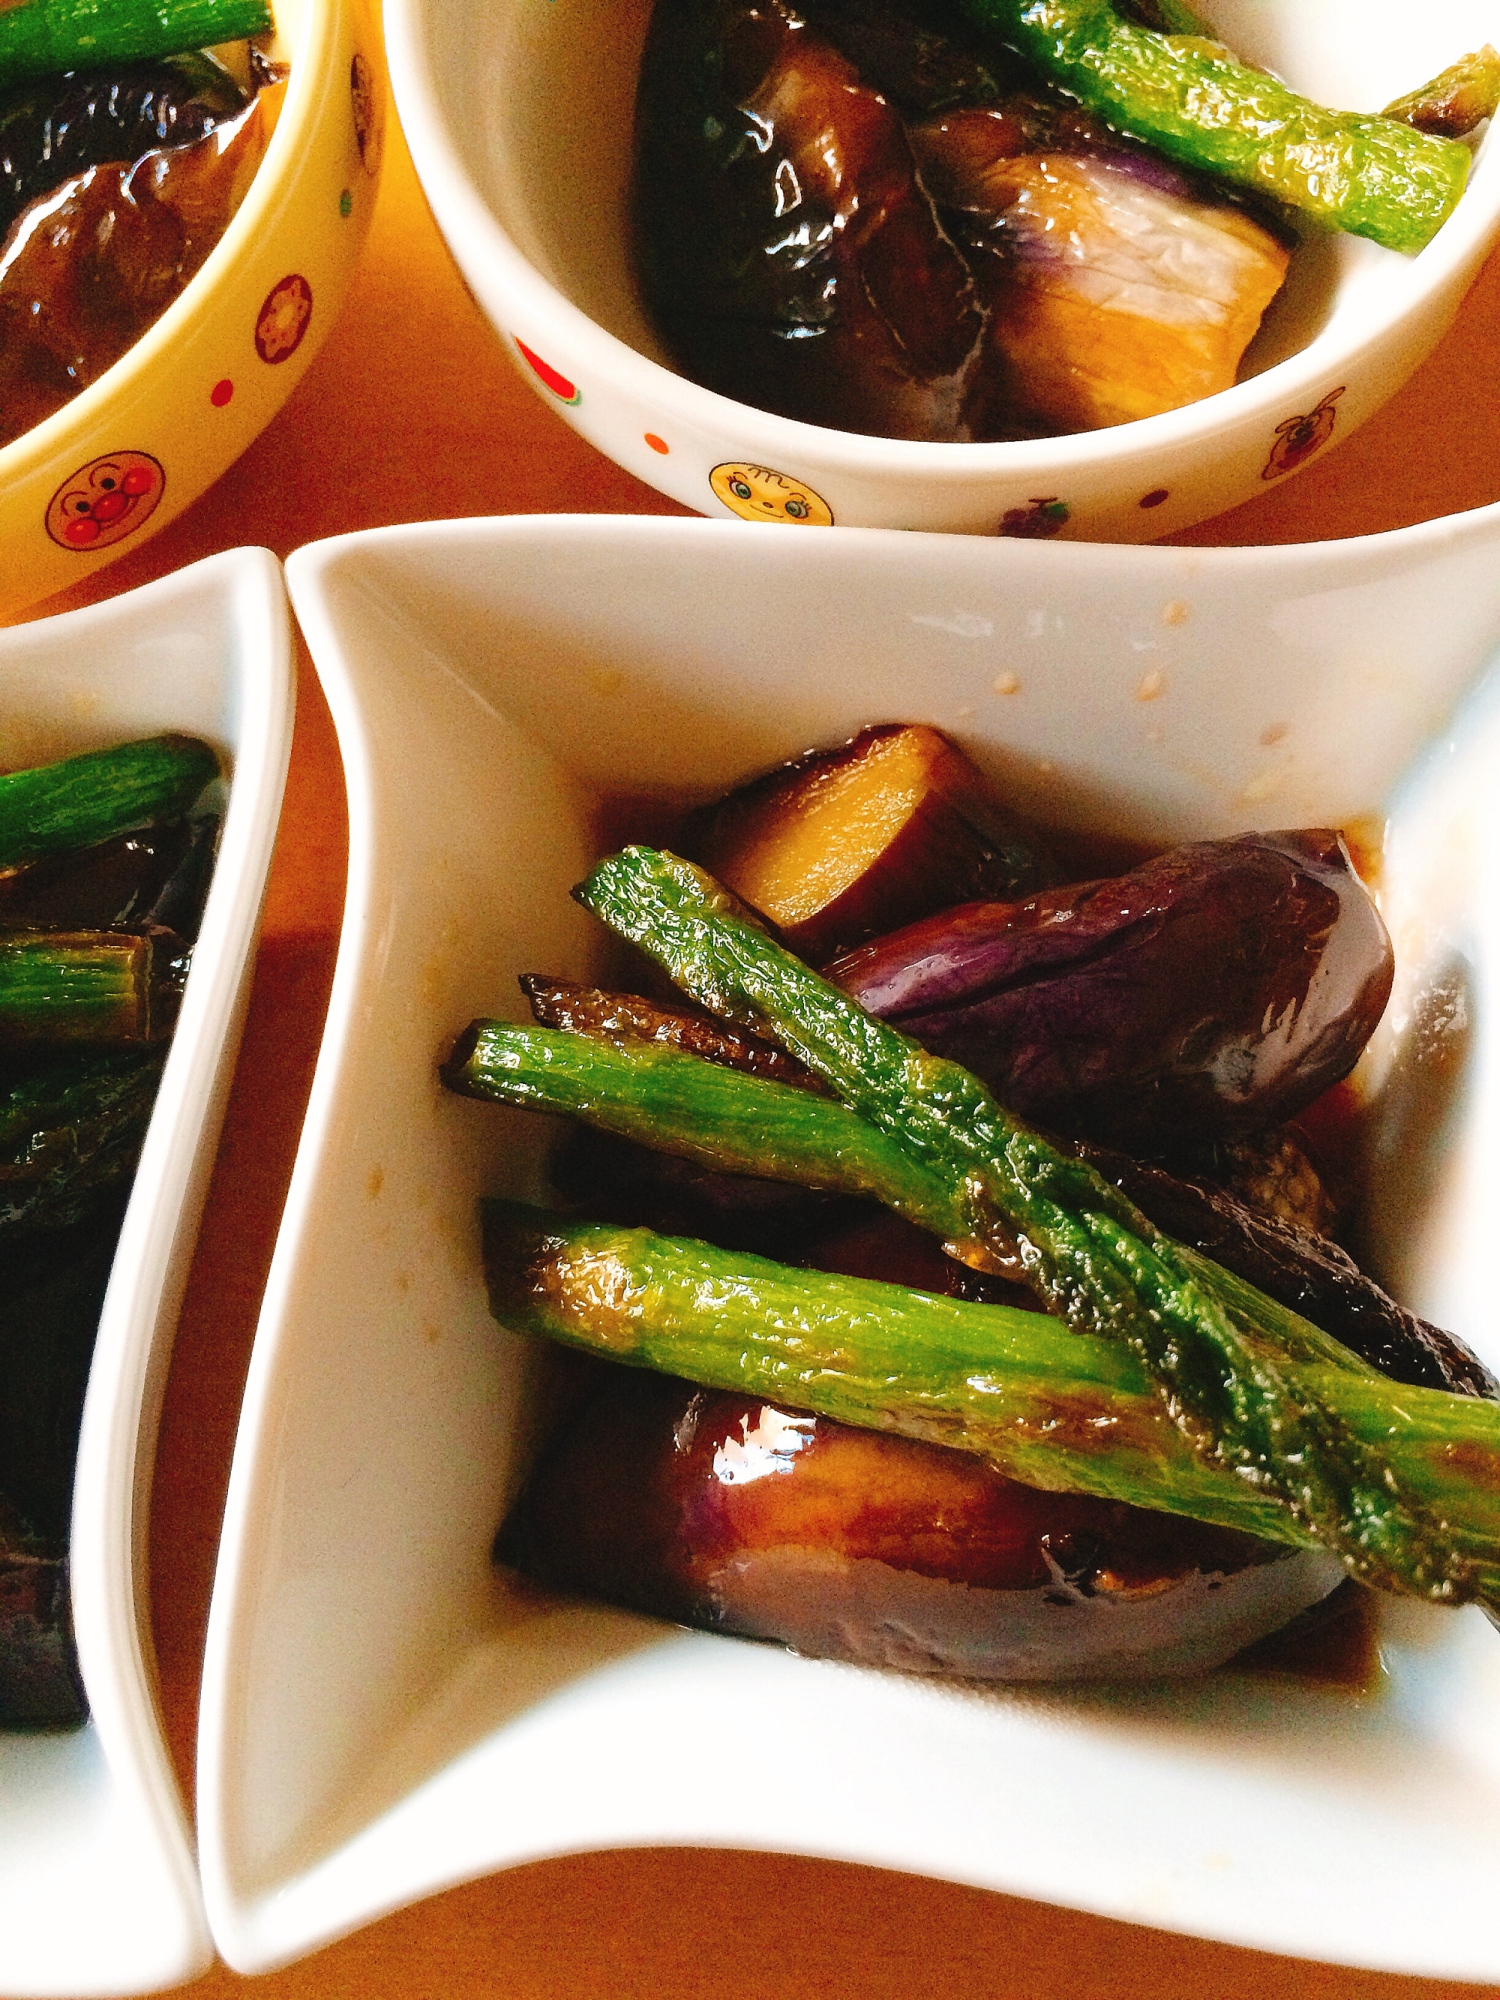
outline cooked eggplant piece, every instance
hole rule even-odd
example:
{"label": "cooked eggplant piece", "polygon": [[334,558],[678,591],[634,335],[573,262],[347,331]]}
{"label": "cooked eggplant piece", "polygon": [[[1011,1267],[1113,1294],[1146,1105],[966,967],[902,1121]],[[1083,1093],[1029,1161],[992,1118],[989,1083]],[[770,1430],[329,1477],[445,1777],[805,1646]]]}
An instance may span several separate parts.
{"label": "cooked eggplant piece", "polygon": [[1266,227],[1235,205],[1153,157],[1119,145],[1037,151],[1015,109],[1003,105],[953,111],[909,131],[924,183],[965,246],[982,296],[992,311],[988,336],[1002,358],[1010,394],[1036,430],[1071,433],[1111,426],[1179,408],[1230,387],[1266,309],[1285,279],[1290,252]]}
{"label": "cooked eggplant piece", "polygon": [[[271,135],[286,86],[276,83],[262,90],[237,118],[192,142],[145,154],[133,162],[89,166],[32,202],[15,217],[0,265],[0,446],[7,444],[62,407],[114,364],[176,299],[209,257],[244,197]],[[122,483],[69,523],[82,548],[131,505],[131,489]]]}
{"label": "cooked eggplant piece", "polygon": [[1208,1150],[1200,1174],[1249,1208],[1304,1234],[1322,1238],[1334,1236],[1340,1219],[1339,1205],[1297,1128],[1286,1126],[1222,1141]]}
{"label": "cooked eggplant piece", "polygon": [[666,1233],[701,1236],[726,1246],[789,1261],[801,1261],[810,1245],[864,1209],[859,1201],[757,1176],[741,1175],[696,1164],[612,1133],[580,1125],[569,1131],[550,1164],[551,1179],[562,1197],[587,1208],[590,1214],[631,1227],[650,1227]]}
{"label": "cooked eggplant piece", "polygon": [[[799,10],[858,72],[863,80],[891,103],[904,120],[926,119],[959,107],[991,104],[1018,91],[1043,89],[1032,71],[1000,44],[982,41],[955,9],[938,0],[925,0],[919,11],[896,0],[804,0]],[[1060,108],[1070,101],[1059,97]]]}
{"label": "cooked eggplant piece", "polygon": [[1389,1297],[1335,1242],[1248,1206],[1227,1189],[1195,1176],[1177,1176],[1104,1147],[1079,1143],[1076,1152],[1115,1185],[1159,1227],[1322,1328],[1383,1373],[1400,1382],[1500,1400],[1500,1382],[1456,1336],[1418,1317]]}
{"label": "cooked eggplant piece", "polygon": [[642,60],[634,200],[638,251],[647,303],[674,357],[687,374],[712,389],[805,421],[886,437],[966,439],[983,433],[982,320],[969,274],[922,189],[900,118],[890,104],[784,0],[658,0]]}
{"label": "cooked eggplant piece", "polygon": [[721,1066],[822,1092],[823,1087],[804,1066],[771,1042],[719,1021],[700,1009],[667,1007],[638,995],[610,992],[539,974],[524,974],[518,980],[538,1023],[547,1027],[595,1036],[618,1045],[652,1042],[704,1057]]}
{"label": "cooked eggplant piece", "polygon": [[709,387],[794,418],[882,435],[947,440],[1028,438],[1109,426],[1178,407],[1229,386],[1289,263],[1288,243],[1219,188],[1111,129],[949,8],[903,6],[900,0],[801,0],[796,12],[774,0],[660,0],[642,68],[636,189],[637,235],[648,305],[681,367]]}
{"label": "cooked eggplant piece", "polygon": [[24,207],[88,167],[138,159],[149,151],[193,142],[244,111],[248,98],[224,67],[204,53],[79,70],[67,75],[29,79],[0,93],[0,242]]}
{"label": "cooked eggplant piece", "polygon": [[1039,1302],[1026,1286],[992,1272],[977,1270],[946,1254],[938,1239],[929,1232],[873,1205],[863,1205],[815,1235],[795,1261],[810,1269],[879,1281],[976,1303],[1003,1305],[1019,1310],[1037,1311]]}
{"label": "cooked eggplant piece", "polygon": [[979,896],[1025,896],[1054,878],[1042,841],[1003,812],[975,767],[937,731],[925,725],[883,725],[867,729],[836,750],[813,752],[740,788],[693,820],[684,837],[684,848],[734,893],[773,922],[791,947],[815,963],[881,931]]}
{"label": "cooked eggplant piece", "polygon": [[211,884],[223,819],[218,813],[202,812],[188,822],[187,841],[150,906],[139,920],[143,928],[150,927],[174,933],[188,947],[196,942]]}
{"label": "cooked eggplant piece", "polygon": [[91,1214],[74,1227],[7,1239],[0,1267],[0,1495],[16,1506],[39,1537],[63,1547],[67,1538],[78,1431],[93,1346],[126,1199],[124,1191],[111,1190],[97,1197]]}
{"label": "cooked eggplant piece", "polygon": [[197,823],[179,819],[166,825],[133,831],[71,852],[50,856],[0,876],[0,929],[104,930],[149,920],[160,922],[154,908],[168,881],[189,850]]}
{"label": "cooked eggplant piece", "polygon": [[612,1369],[593,1398],[553,1442],[497,1541],[497,1556],[553,1587],[589,1594],[687,1624],[781,1642],[809,1654],[938,1675],[1021,1681],[1181,1675],[1212,1668],[1327,1594],[1340,1576],[1323,1555],[1289,1552],[1240,1534],[1089,1497],[1042,1492],[1010,1482],[971,1456],[665,1378]]}
{"label": "cooked eggplant piece", "polygon": [[1023,902],[975,903],[916,923],[836,960],[828,975],[872,1013],[982,1077],[1010,1110],[1068,1132],[1156,1153],[1285,1121],[1348,1073],[1385,1007],[1394,970],[1389,938],[1337,832],[1317,829],[1242,836],[1178,847],[1122,876],[1042,893]]}
{"label": "cooked eggplant piece", "polygon": [[0,1255],[14,1242],[13,1231],[66,1228],[95,1211],[100,1190],[133,1175],[166,1058],[161,1050],[84,1052],[52,1062],[0,1092]]}
{"label": "cooked eggplant piece", "polygon": [[69,1566],[65,1548],[35,1536],[22,1518],[0,1498],[0,1730],[77,1727],[87,1719],[88,1710],[74,1646],[69,1589]]}

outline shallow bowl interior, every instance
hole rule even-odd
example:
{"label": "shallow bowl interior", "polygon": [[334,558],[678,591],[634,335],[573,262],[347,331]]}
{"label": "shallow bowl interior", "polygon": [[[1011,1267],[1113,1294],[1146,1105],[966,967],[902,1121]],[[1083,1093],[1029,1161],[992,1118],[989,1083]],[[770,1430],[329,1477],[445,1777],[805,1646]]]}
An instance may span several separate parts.
{"label": "shallow bowl interior", "polygon": [[[730,524],[560,518],[425,525],[319,544],[291,558],[289,585],[336,717],[350,791],[351,881],[329,1022],[252,1362],[214,1594],[200,1727],[199,1826],[206,1903],[221,1952],[257,1972],[422,1893],[525,1858],[597,1846],[691,1841],[826,1854],[940,1875],[1274,1949],[1449,1976],[1500,1976],[1487,1884],[1500,1857],[1500,1646],[1477,1615],[1391,1616],[1379,1686],[1365,1694],[1223,1675],[1174,1689],[973,1691],[824,1663],[508,1588],[489,1566],[490,1541],[546,1413],[546,1365],[488,1319],[474,1206],[480,1190],[539,1192],[547,1123],[444,1096],[435,1064],[474,1013],[521,1014],[517,972],[589,973],[602,938],[566,894],[595,851],[601,800],[700,798],[789,753],[890,716],[929,720],[956,735],[1031,813],[1153,839],[1368,816],[1402,794],[1389,895],[1435,910],[1424,873],[1447,863],[1453,814],[1489,812],[1482,768],[1497,727],[1485,711],[1452,712],[1500,640],[1500,512],[1370,542],[1215,554],[1003,545],[847,531],[814,538],[749,536]],[[1494,1187],[1499,1126],[1479,1092],[1450,1102],[1454,1145],[1388,1198],[1409,1232],[1401,1279],[1497,1358],[1481,1230],[1440,1270],[1427,1253],[1453,1244],[1453,1217]],[[1488,966],[1496,846],[1469,837],[1443,928],[1402,940],[1416,986],[1457,948]],[[1494,1028],[1481,975],[1471,1077],[1482,1080]],[[1386,1069],[1407,1074],[1402,1014]]]}
{"label": "shallow bowl interior", "polygon": [[211,1953],[185,1814],[155,1708],[144,1552],[156,1425],[176,1319],[232,1070],[289,752],[292,698],[290,624],[277,563],[267,551],[237,550],[95,607],[0,633],[0,768],[15,768],[168,728],[202,735],[221,752],[232,787],[215,872],[184,1000],[117,1249],[90,1374],[75,1481],[71,1565],[79,1657],[93,1718],[83,1731],[0,1736],[0,1994],[72,1996],[137,1993],[181,1983],[207,1968]]}
{"label": "shallow bowl interior", "polygon": [[[560,0],[540,9],[516,0],[392,0],[386,11],[393,83],[414,157],[437,219],[479,300],[502,333],[527,344],[548,369],[531,378],[594,443],[663,490],[710,515],[728,512],[708,483],[713,464],[731,459],[768,465],[815,487],[839,523],[994,532],[1005,509],[1053,494],[1072,510],[1061,532],[1076,539],[1145,541],[1259,491],[1279,422],[1312,411],[1337,389],[1328,436],[1341,438],[1385,399],[1442,333],[1500,226],[1500,154],[1487,136],[1464,203],[1433,245],[1414,261],[1346,236],[1307,241],[1234,390],[1184,410],[1105,432],[1033,444],[927,445],[858,438],[764,415],[675,376],[645,316],[630,262],[629,197],[636,79],[651,0]],[[1372,111],[1500,32],[1496,0],[1460,0],[1416,14],[1390,0],[1329,0],[1311,12],[1293,0],[1205,0],[1206,10],[1234,46],[1324,102]]]}

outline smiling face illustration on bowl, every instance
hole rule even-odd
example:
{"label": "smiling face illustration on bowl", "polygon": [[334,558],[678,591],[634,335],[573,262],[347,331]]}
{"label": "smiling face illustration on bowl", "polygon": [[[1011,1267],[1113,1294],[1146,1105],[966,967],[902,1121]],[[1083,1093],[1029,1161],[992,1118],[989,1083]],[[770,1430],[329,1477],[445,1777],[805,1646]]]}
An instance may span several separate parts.
{"label": "smiling face illustration on bowl", "polygon": [[119,542],[142,526],[158,506],[165,488],[165,475],[159,460],[141,451],[124,451],[102,456],[83,466],[56,491],[46,513],[46,529],[52,540],[64,549],[93,551]]}
{"label": "smiling face illustration on bowl", "polygon": [[834,517],[826,502],[809,487],[773,469],[754,464],[726,463],[716,466],[709,477],[713,492],[736,516],[747,521],[832,526]]}

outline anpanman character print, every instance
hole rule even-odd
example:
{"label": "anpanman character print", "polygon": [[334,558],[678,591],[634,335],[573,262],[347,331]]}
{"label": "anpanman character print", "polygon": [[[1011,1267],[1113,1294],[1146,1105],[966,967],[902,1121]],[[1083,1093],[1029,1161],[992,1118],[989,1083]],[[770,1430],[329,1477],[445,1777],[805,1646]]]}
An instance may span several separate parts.
{"label": "anpanman character print", "polygon": [[58,487],[45,511],[44,522],[48,535],[59,547],[79,553],[88,553],[114,545],[139,530],[157,509],[165,491],[165,472],[157,458],[140,451],[128,450],[100,456],[82,466]]}
{"label": "anpanman character print", "polygon": [[1335,404],[1345,394],[1346,385],[1340,385],[1328,393],[1316,408],[1303,415],[1291,417],[1278,425],[1268,461],[1262,472],[1262,480],[1270,480],[1294,471],[1327,443],[1334,430],[1337,414]]}
{"label": "anpanman character print", "polygon": [[724,463],[715,467],[710,476],[711,491],[735,514],[746,521],[821,526],[833,525],[833,510],[810,486],[769,467],[746,463]]}

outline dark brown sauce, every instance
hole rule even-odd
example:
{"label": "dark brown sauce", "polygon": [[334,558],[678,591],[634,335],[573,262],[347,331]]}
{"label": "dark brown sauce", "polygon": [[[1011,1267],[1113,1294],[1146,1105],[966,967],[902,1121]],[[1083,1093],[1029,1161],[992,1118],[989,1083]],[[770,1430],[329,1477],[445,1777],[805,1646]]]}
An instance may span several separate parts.
{"label": "dark brown sauce", "polygon": [[1234,1668],[1259,1675],[1288,1677],[1313,1685],[1368,1694],[1374,1688],[1380,1672],[1377,1640],[1379,1605],[1375,1594],[1351,1580],[1339,1585],[1329,1596],[1300,1614],[1286,1626],[1251,1645],[1235,1659]]}
{"label": "dark brown sauce", "polygon": [[671,850],[681,837],[683,826],[693,807],[678,797],[669,797],[645,791],[604,793],[597,799],[589,820],[596,853],[602,857],[630,845],[643,844]]}

